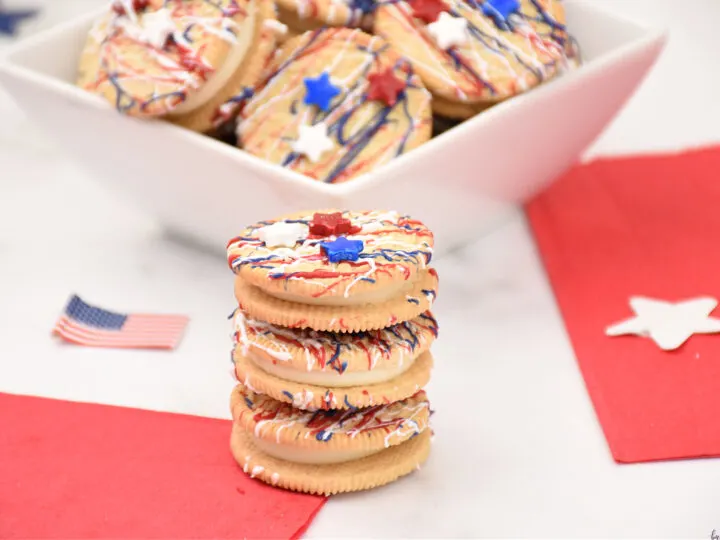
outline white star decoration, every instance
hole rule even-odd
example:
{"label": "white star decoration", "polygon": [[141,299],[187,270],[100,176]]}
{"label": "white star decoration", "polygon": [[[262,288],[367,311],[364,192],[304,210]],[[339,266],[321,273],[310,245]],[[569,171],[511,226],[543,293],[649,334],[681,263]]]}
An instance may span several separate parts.
{"label": "white star decoration", "polygon": [[304,155],[314,163],[318,161],[323,153],[333,148],[334,144],[332,140],[327,134],[327,127],[324,122],[320,122],[311,126],[303,125],[299,126],[299,135],[297,140],[291,143],[292,149],[297,153]]}
{"label": "white star decoration", "polygon": [[141,24],[142,28],[141,34],[143,40],[155,47],[161,49],[165,46],[169,37],[173,35],[176,29],[170,10],[162,8],[156,11],[148,13],[142,16]]}
{"label": "white star decoration", "polygon": [[437,20],[426,27],[428,31],[441,49],[448,49],[452,47],[466,43],[467,39],[467,30],[468,22],[465,18],[459,17],[455,17],[446,12],[442,12]]}
{"label": "white star decoration", "polygon": [[643,297],[631,297],[629,303],[636,316],[609,326],[606,330],[607,336],[616,336],[632,334],[650,338],[663,350],[675,350],[694,334],[699,333],[720,333],[720,319],[708,316],[717,306],[719,301],[710,297],[700,297],[675,303]]}
{"label": "white star decoration", "polygon": [[260,228],[257,233],[258,238],[266,244],[266,247],[294,247],[298,241],[303,240],[308,236],[309,230],[308,226],[301,223],[276,222],[276,223]]}

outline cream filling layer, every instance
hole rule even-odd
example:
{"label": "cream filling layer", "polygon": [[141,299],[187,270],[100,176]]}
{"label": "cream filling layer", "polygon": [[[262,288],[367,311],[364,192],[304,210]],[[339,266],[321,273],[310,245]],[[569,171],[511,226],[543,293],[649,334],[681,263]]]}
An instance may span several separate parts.
{"label": "cream filling layer", "polygon": [[336,449],[330,450],[301,448],[291,447],[256,437],[253,437],[254,444],[262,451],[270,456],[284,461],[308,464],[332,464],[339,463],[361,459],[379,452],[385,449],[374,450],[342,449]]}
{"label": "cream filling layer", "polygon": [[266,358],[250,350],[247,354],[248,359],[264,371],[279,378],[299,383],[321,386],[338,387],[345,387],[370,385],[385,382],[397,377],[409,369],[415,363],[415,357],[409,358],[396,368],[390,369],[379,369],[357,372],[346,372],[341,374],[334,371],[305,371],[277,363],[273,364],[272,360]]}
{"label": "cream filling layer", "polygon": [[314,305],[337,306],[353,306],[358,305],[383,303],[401,295],[411,289],[416,280],[407,280],[398,285],[385,287],[379,290],[375,290],[360,294],[348,294],[332,296],[323,296],[315,298],[297,295],[282,291],[262,289],[268,295],[284,300],[296,303]]}
{"label": "cream filling layer", "polygon": [[206,104],[211,99],[223,88],[227,85],[230,80],[240,67],[249,50],[254,38],[256,17],[258,16],[256,7],[254,2],[249,2],[247,16],[239,26],[237,34],[237,40],[221,67],[212,74],[202,87],[188,95],[186,100],[174,108],[170,116],[184,115],[194,111]]}

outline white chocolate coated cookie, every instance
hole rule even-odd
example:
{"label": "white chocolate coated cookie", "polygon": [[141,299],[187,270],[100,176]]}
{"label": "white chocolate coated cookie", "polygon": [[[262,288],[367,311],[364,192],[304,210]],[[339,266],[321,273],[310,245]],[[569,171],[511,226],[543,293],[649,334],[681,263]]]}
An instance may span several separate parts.
{"label": "white chocolate coated cookie", "polygon": [[[517,0],[518,9],[501,18],[491,6],[499,1],[479,0],[401,0],[377,6],[374,31],[389,40],[398,51],[410,60],[430,91],[445,102],[444,110],[454,112],[453,116],[470,116],[483,108],[475,105],[498,102],[525,91],[555,76],[567,63],[568,38],[562,4],[556,0]],[[452,103],[474,106],[452,109]]]}
{"label": "white chocolate coated cookie", "polygon": [[340,183],[371,171],[427,141],[431,134],[431,97],[409,63],[398,55],[384,39],[357,30],[331,28],[305,33],[285,43],[270,66],[268,80],[243,109],[238,127],[238,144],[245,150],[263,159],[326,183]]}

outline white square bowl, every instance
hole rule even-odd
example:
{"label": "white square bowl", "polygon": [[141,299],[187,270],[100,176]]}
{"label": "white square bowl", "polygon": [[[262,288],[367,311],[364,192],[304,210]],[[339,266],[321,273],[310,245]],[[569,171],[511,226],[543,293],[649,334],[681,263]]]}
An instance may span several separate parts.
{"label": "white square bowl", "polygon": [[610,121],[636,89],[664,47],[666,33],[648,29],[606,13],[585,2],[566,2],[568,26],[580,45],[585,65],[532,91],[501,104],[452,129],[372,173],[340,185],[320,183],[257,158],[221,142],[166,123],[137,120],[121,116],[105,102],[73,86],[79,55],[95,13],[36,35],[14,46],[0,64],[0,79],[30,119],[46,131],[98,180],[107,182],[150,212],[169,230],[219,250],[245,224],[297,210],[334,207],[354,209],[379,208],[395,209],[422,219],[435,233],[439,254],[476,239],[510,209],[530,198],[573,164]]}

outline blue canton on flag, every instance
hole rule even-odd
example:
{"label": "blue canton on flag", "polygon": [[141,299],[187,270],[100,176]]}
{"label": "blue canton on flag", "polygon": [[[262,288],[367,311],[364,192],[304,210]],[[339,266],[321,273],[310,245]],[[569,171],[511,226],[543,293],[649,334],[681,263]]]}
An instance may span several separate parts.
{"label": "blue canton on flag", "polygon": [[79,323],[94,327],[117,330],[121,329],[127,318],[127,316],[91,306],[82,301],[77,295],[73,295],[66,308],[66,315]]}

